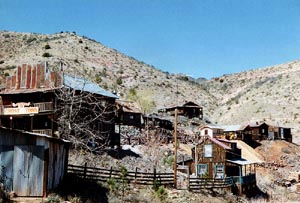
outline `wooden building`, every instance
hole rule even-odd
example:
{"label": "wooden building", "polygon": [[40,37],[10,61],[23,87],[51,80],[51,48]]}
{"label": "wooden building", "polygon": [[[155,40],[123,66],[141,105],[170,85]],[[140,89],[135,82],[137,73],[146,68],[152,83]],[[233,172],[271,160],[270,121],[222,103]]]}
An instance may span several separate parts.
{"label": "wooden building", "polygon": [[[68,75],[61,72],[50,71],[46,64],[28,65],[24,64],[17,67],[16,75],[6,77],[5,87],[0,92],[0,125],[12,129],[17,129],[53,136],[59,136],[59,134],[57,122],[60,116],[57,108],[61,102],[57,95],[59,90],[70,89],[75,90],[75,94],[93,94],[98,100],[98,102],[102,102],[107,113],[103,114],[102,120],[96,119],[91,125],[95,126],[94,129],[102,133],[105,132],[105,136],[109,139],[112,146],[119,141],[114,137],[115,129],[115,125],[114,121],[115,115],[115,100],[118,98],[113,94],[106,91],[97,85],[86,80]],[[92,103],[90,107],[93,108]],[[82,111],[81,113],[86,113]]]}
{"label": "wooden building", "polygon": [[64,140],[46,135],[32,133],[16,130],[11,130],[0,127],[0,165],[2,174],[4,178],[4,186],[9,191],[14,191],[17,196],[46,196],[47,192],[58,186],[66,173],[68,161],[68,156],[69,142]]}
{"label": "wooden building", "polygon": [[155,114],[148,114],[150,115],[145,115],[143,116],[144,126],[148,126],[159,127],[168,130],[174,130],[174,118],[172,117],[161,117]]}
{"label": "wooden building", "polygon": [[245,126],[239,125],[222,125],[220,126],[223,130],[223,132],[226,139],[233,140],[244,140],[244,130]]}
{"label": "wooden building", "polygon": [[163,108],[158,111],[161,115],[162,116],[174,116],[175,114],[175,109],[177,109],[179,117],[181,115],[186,117],[189,118],[196,118],[203,119],[203,107],[202,107],[195,103],[190,101],[178,106]]}
{"label": "wooden building", "polygon": [[212,138],[223,138],[224,134],[224,130],[221,126],[209,124],[210,125],[207,125],[200,127],[200,136],[208,136]]}
{"label": "wooden building", "polygon": [[253,189],[256,185],[255,168],[255,163],[246,160],[241,158],[241,149],[237,148],[236,143],[223,139],[219,140],[206,135],[205,137],[202,137],[202,142],[196,146],[192,151],[192,155],[194,158],[194,169],[191,173],[195,173],[198,177],[202,178],[219,179],[223,179],[228,177],[232,177],[232,178],[239,189],[239,193],[246,193]]}
{"label": "wooden building", "polygon": [[142,124],[142,113],[140,109],[138,108],[138,104],[134,102],[130,101],[117,100],[116,103],[116,111],[117,115],[116,122],[117,124],[122,125],[134,126],[140,128]]}
{"label": "wooden building", "polygon": [[269,126],[265,123],[260,123],[256,122],[256,123],[249,124],[245,127],[243,131],[244,131],[244,139],[245,141],[250,140],[264,140],[268,138],[268,128]]}
{"label": "wooden building", "polygon": [[271,140],[284,140],[290,142],[292,142],[292,139],[291,128],[277,126],[271,125],[269,125],[268,132],[268,139]]}

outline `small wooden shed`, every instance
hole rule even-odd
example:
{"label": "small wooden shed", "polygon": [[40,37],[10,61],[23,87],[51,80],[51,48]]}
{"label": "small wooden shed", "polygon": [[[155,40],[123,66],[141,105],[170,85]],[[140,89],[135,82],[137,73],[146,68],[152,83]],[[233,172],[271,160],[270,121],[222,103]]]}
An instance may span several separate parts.
{"label": "small wooden shed", "polygon": [[36,196],[46,196],[47,192],[56,187],[57,187],[64,177],[67,169],[68,159],[69,142],[58,138],[48,136],[43,134],[39,134],[15,130],[11,130],[1,127],[0,128],[0,158],[1,174],[4,179],[4,186],[9,191],[14,191],[17,196],[33,197]]}

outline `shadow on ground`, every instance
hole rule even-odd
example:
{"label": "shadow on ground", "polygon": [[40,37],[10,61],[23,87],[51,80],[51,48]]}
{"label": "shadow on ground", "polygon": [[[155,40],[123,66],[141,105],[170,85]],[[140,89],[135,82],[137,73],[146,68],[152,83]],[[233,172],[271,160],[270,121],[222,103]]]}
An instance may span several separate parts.
{"label": "shadow on ground", "polygon": [[262,145],[261,144],[261,143],[258,142],[254,140],[250,139],[249,140],[245,140],[245,143],[252,147],[254,149]]}
{"label": "shadow on ground", "polygon": [[107,194],[109,193],[108,189],[104,187],[99,183],[95,182],[97,181],[83,179],[73,175],[68,174],[63,181],[59,187],[54,191],[53,192],[59,195],[66,200],[71,200],[72,198],[76,198],[81,200],[81,202],[100,203],[108,203],[108,199]]}
{"label": "shadow on ground", "polygon": [[132,150],[126,149],[127,150],[119,149],[110,149],[112,150],[108,150],[107,153],[107,154],[116,159],[120,159],[119,160],[124,158],[128,156],[131,157],[139,158],[140,156],[140,155],[136,153],[131,151]]}

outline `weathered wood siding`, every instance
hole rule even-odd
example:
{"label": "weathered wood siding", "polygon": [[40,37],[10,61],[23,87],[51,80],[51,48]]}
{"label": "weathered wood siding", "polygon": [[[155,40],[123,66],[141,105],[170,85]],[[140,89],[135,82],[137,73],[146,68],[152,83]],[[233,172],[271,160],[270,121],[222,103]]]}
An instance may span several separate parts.
{"label": "weathered wood siding", "polygon": [[[207,164],[208,168],[208,177],[210,178],[214,178],[215,174],[214,170],[216,165],[223,165],[224,167],[224,173],[225,175],[226,155],[226,150],[220,146],[211,141],[210,139],[206,138],[204,141],[204,142],[197,146],[197,151],[196,149],[197,157],[197,164]],[[205,157],[204,153],[204,149],[205,145],[212,145],[212,156],[210,157]]]}

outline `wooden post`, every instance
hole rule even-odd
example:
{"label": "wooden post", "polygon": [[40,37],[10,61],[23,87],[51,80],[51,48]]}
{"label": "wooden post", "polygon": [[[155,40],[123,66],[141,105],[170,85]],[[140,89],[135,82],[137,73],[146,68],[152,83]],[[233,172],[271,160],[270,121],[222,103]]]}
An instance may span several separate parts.
{"label": "wooden post", "polygon": [[112,174],[112,165],[110,169],[110,174],[109,178],[111,178]]}
{"label": "wooden post", "polygon": [[135,171],[135,181],[137,178],[137,172],[138,168],[136,166]]}
{"label": "wooden post", "polygon": [[156,178],[156,168],[154,168],[153,171],[154,174],[153,179],[153,186],[155,184]]}
{"label": "wooden post", "polygon": [[174,149],[174,187],[176,190],[177,186],[177,115],[178,111],[177,113],[177,107],[175,110],[175,114],[174,129],[174,146],[175,144]]}
{"label": "wooden post", "polygon": [[86,178],[87,168],[87,163],[85,163],[84,170],[84,180]]}

